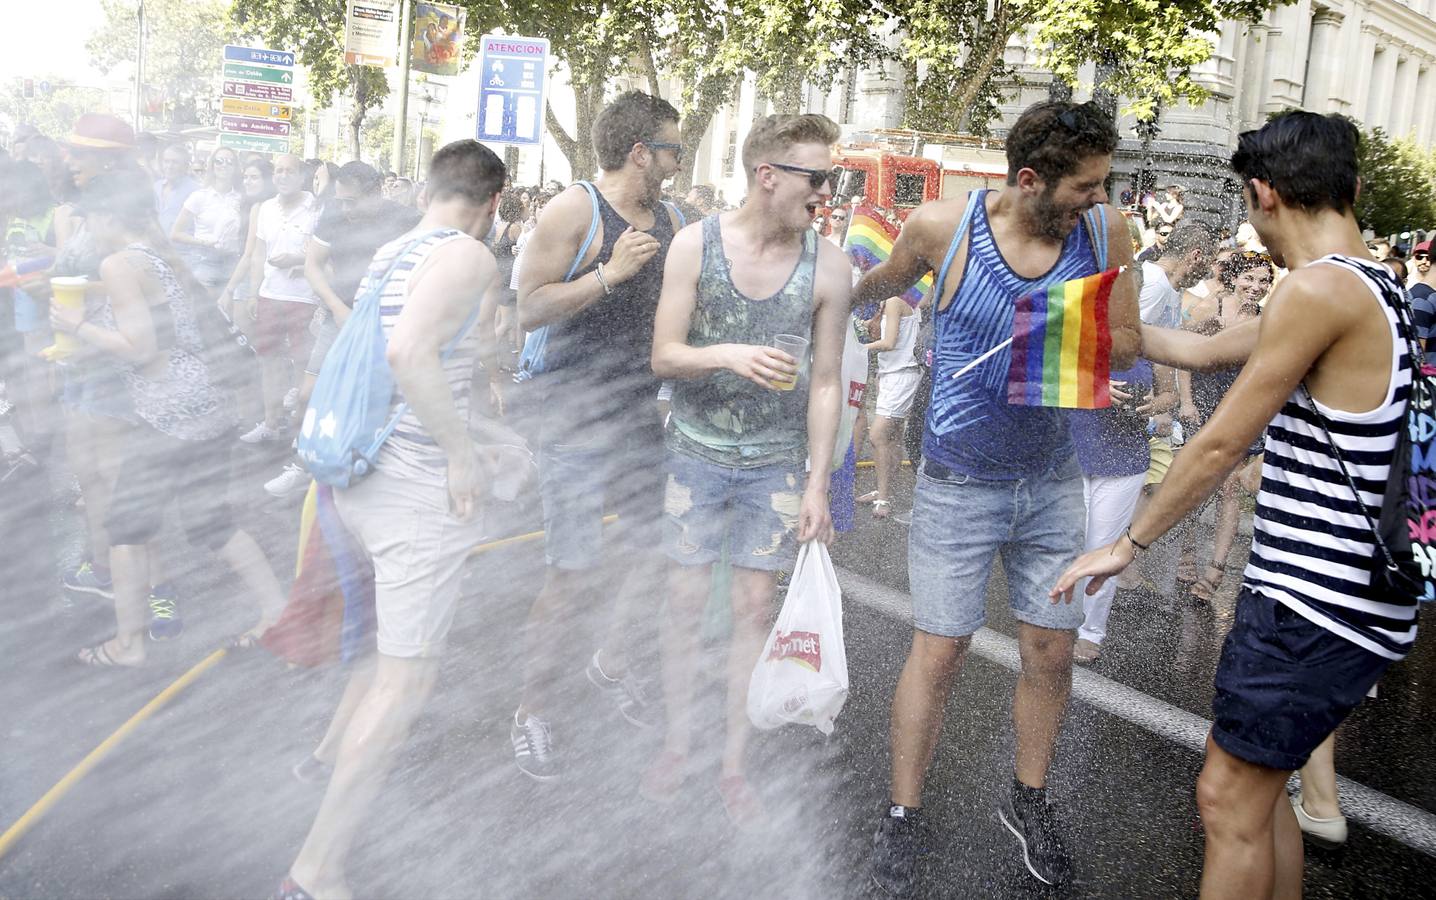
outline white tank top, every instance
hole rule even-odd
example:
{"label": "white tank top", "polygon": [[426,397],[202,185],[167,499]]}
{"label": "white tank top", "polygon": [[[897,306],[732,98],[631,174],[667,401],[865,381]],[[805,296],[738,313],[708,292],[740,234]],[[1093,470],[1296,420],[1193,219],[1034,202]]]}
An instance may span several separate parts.
{"label": "white tank top", "polygon": [[[920,328],[921,310],[915,308],[912,314],[899,319],[898,334],[894,349],[885,351],[880,351],[877,355],[879,374],[887,374],[918,366],[914,351],[918,332]],[[886,337],[887,321],[884,317],[882,324],[882,337]]]}

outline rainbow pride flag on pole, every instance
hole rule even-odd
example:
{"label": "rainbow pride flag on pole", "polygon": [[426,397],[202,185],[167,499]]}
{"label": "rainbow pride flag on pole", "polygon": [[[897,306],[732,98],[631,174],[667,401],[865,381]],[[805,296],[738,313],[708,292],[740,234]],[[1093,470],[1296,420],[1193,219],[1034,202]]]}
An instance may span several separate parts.
{"label": "rainbow pride flag on pole", "polygon": [[[860,270],[865,272],[889,258],[898,233],[897,228],[890,224],[883,215],[870,207],[856,207],[851,211],[849,225],[844,244],[844,249]],[[911,306],[916,307],[931,290],[933,285],[933,274],[931,270],[903,294],[903,299]]]}
{"label": "rainbow pride flag on pole", "polygon": [[1109,407],[1111,337],[1108,322],[1108,303],[1114,282],[1123,270],[1113,269],[1096,275],[1060,283],[1016,299],[1008,385],[1008,402],[1013,405],[1092,409]]}

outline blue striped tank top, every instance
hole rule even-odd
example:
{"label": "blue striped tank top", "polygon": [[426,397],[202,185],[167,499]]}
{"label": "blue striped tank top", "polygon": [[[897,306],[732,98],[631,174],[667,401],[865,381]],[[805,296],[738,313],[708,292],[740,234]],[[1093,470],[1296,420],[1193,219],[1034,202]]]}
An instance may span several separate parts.
{"label": "blue striped tank top", "polygon": [[970,237],[965,266],[951,303],[935,313],[935,341],[931,400],[924,428],[923,457],[957,472],[985,480],[1013,480],[1046,474],[1074,460],[1066,410],[1008,405],[1006,388],[1011,358],[1009,349],[998,352],[967,374],[954,380],[953,374],[1013,335],[1014,301],[1021,296],[1056,283],[1097,274],[1100,270],[1091,233],[1092,217],[1086,215],[1067,238],[1058,259],[1049,272],[1030,280],[1013,272],[995,242],[986,211],[986,191],[974,192],[961,224],[957,228],[935,282],[933,297],[941,299],[954,256],[966,233]]}

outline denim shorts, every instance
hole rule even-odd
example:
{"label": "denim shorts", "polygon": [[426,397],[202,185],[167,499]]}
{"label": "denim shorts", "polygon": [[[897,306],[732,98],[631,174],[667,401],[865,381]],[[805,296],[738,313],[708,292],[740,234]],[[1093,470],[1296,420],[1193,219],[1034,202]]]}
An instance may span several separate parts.
{"label": "denim shorts", "polygon": [[328,353],[341,328],[327,308],[316,309],[310,328],[314,339],[305,371],[309,375],[317,376]]}
{"label": "denim shorts", "polygon": [[790,570],[796,559],[799,511],[806,478],[801,463],[779,463],[748,468],[727,467],[703,460],[670,449],[667,454],[664,506],[666,524],[665,549],[670,559],[683,566],[710,565],[720,560],[726,543],[729,562],[736,567],[762,571]]}
{"label": "denim shorts", "polygon": [[976,632],[986,620],[986,591],[995,554],[1001,552],[1012,613],[1018,620],[1043,628],[1066,630],[1079,628],[1084,618],[1082,602],[1053,604],[1048,595],[1062,573],[1075,559],[1084,545],[1085,507],[1082,475],[1074,457],[1047,474],[1018,480],[988,481],[957,473],[925,459],[919,469],[909,541],[909,574],[915,629],[938,636],[963,637]]}
{"label": "denim shorts", "polygon": [[1254,764],[1287,772],[1304,766],[1311,753],[1362,700],[1392,661],[1324,629],[1276,600],[1243,588],[1238,598],[1234,622],[1225,641],[1215,677],[1213,740],[1228,753]]}
{"label": "denim shorts", "polygon": [[[618,437],[600,435],[596,428],[586,436],[565,436],[562,441],[542,441],[537,456],[545,535],[546,564],[569,572],[593,568],[600,562],[605,542],[640,552],[655,552],[662,541],[661,520],[663,497],[663,437],[658,424],[632,426]],[[602,521],[606,510],[619,516],[606,532]]]}

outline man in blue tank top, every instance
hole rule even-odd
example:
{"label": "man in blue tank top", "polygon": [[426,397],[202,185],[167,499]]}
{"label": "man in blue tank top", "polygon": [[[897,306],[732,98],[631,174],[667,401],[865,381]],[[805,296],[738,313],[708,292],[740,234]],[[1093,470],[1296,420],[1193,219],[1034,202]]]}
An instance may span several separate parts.
{"label": "man in blue tank top", "polygon": [[[633,725],[650,726],[650,708],[639,680],[629,670],[625,647],[633,620],[652,621],[662,582],[661,525],[663,440],[657,405],[658,382],[647,365],[666,252],[680,219],[661,199],[662,184],[679,170],[682,150],[678,111],[662,99],[633,90],[617,97],[596,117],[592,138],[601,173],[592,185],[574,184],[549,202],[527,243],[520,271],[517,306],[521,327],[545,339],[544,363],[530,386],[533,402],[543,410],[537,452],[545,534],[545,581],[526,624],[524,686],[510,731],[517,766],[540,782],[561,777],[562,767],[548,723],[555,685],[585,639],[577,633],[576,610],[607,604],[610,623],[586,665],[585,675]],[[604,511],[616,513],[619,520],[604,534]]]}
{"label": "man in blue tank top", "polygon": [[1391,663],[1407,654],[1416,636],[1418,597],[1384,581],[1385,554],[1375,539],[1412,387],[1414,331],[1398,280],[1368,254],[1354,211],[1360,183],[1357,127],[1346,118],[1293,110],[1241,136],[1231,163],[1241,183],[1250,221],[1277,264],[1291,271],[1274,290],[1260,318],[1225,329],[1215,336],[1143,326],[1144,356],[1191,372],[1245,366],[1209,420],[1178,457],[1152,500],[1118,541],[1085,555],[1056,581],[1052,600],[1070,605],[1075,584],[1088,576],[1092,593],[1209,497],[1246,456],[1246,448],[1265,431],[1266,450],[1254,521],[1252,550],[1215,677],[1213,725],[1196,791],[1206,839],[1202,898],[1301,897],[1303,826],[1314,831],[1332,818],[1313,819],[1284,789],[1288,779],[1364,697]]}
{"label": "man in blue tank top", "polygon": [[[900,294],[930,269],[935,273],[935,339],[931,390],[909,542],[909,569],[916,633],[892,704],[892,800],[875,837],[873,875],[880,887],[897,896],[912,892],[923,786],[940,731],[944,708],[971,637],[985,622],[985,596],[993,559],[1000,551],[1023,660],[1013,704],[1016,750],[1014,780],[998,789],[1000,818],[1018,839],[1026,866],[1035,877],[1048,884],[1066,882],[1072,868],[1045,794],[1047,773],[1069,695],[1075,630],[1082,622],[1081,607],[1054,607],[1047,598],[1050,583],[1083,549],[1085,515],[1082,483],[1064,409],[1008,405],[1006,387],[1011,353],[1002,349],[957,378],[957,374],[1013,335],[1014,300],[1038,289],[1132,263],[1131,246],[1123,217],[1108,202],[1104,186],[1118,138],[1111,118],[1094,104],[1046,102],[1026,110],[1007,136],[1008,177],[1006,187],[923,204],[909,215],[889,260],[871,271],[855,289],[855,304]],[[1112,371],[1131,367],[1140,347],[1136,278],[1130,273],[1117,279],[1109,303]]]}
{"label": "man in blue tank top", "polygon": [[673,801],[686,778],[693,727],[692,700],[700,655],[699,637],[714,564],[725,553],[732,566],[732,633],[727,670],[727,717],[718,792],[731,822],[743,831],[759,826],[764,818],[761,802],[744,777],[744,750],[750,727],[745,705],[750,677],[768,632],[779,570],[791,570],[800,542],[833,540],[827,487],[843,396],[839,377],[851,286],[849,262],[839,248],[817,236],[810,223],[831,195],[832,147],[841,133],[824,115],[769,116],[754,125],[742,148],[749,193],[741,209],[711,216],[683,230],[674,241],[667,264],[652,349],[653,372],[675,382],[666,462],[665,549],[671,561],[668,594],[661,634],[667,731],[664,749],[643,778],[642,794],[653,802]]}

